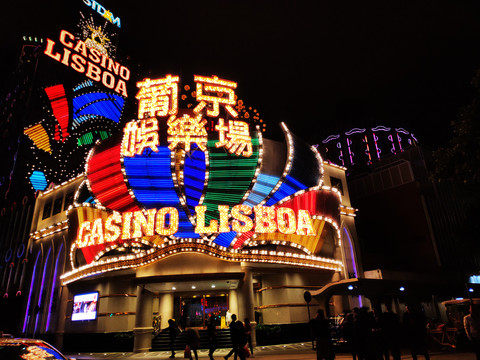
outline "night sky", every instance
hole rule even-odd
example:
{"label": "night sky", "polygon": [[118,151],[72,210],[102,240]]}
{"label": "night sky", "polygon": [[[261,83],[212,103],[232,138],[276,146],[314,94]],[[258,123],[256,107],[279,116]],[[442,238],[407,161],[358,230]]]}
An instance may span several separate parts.
{"label": "night sky", "polygon": [[[333,133],[345,132],[354,127],[370,127],[378,125],[402,127],[414,133],[422,145],[432,148],[446,141],[451,133],[450,122],[462,106],[468,103],[474,95],[470,82],[476,69],[480,67],[480,1],[385,1],[369,2],[351,1],[126,1],[100,0],[100,4],[121,18],[122,30],[120,34],[117,60],[130,66],[135,81],[147,77],[160,77],[170,73],[180,75],[185,82],[193,83],[193,74],[214,75],[238,82],[237,94],[250,106],[256,108],[268,125],[266,137],[278,137],[276,122],[285,121],[292,131],[314,145]],[[72,15],[87,8],[82,0],[65,1],[9,1],[3,4],[0,19],[2,57],[0,61],[2,77],[8,76],[18,60],[22,35],[37,35],[57,40],[61,28],[73,30]]]}

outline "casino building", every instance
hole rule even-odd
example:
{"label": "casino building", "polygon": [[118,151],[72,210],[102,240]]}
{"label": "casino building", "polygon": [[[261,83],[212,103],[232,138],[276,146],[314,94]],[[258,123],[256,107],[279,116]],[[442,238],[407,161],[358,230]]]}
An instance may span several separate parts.
{"label": "casino building", "polygon": [[[23,333],[55,335],[57,345],[72,334],[134,332],[134,351],[147,351],[151,346],[154,317],[164,329],[170,317],[186,327],[204,327],[210,314],[217,315],[219,327],[225,327],[229,314],[236,313],[241,320],[248,317],[254,324],[287,324],[307,322],[308,316],[303,294],[307,290],[318,290],[335,281],[362,276],[357,254],[358,246],[355,225],[355,210],[351,207],[344,168],[323,161],[318,151],[291,133],[286,124],[280,124],[286,140],[278,142],[263,138],[261,131],[240,120],[233,107],[235,83],[215,77],[195,76],[197,105],[192,109],[180,109],[175,99],[178,94],[178,76],[138,82],[139,119],[127,123],[121,133],[97,143],[85,160],[85,172],[70,180],[39,193],[36,200],[30,237],[31,267],[30,289],[26,299]],[[359,304],[359,297],[333,296],[325,302],[313,301],[311,312],[321,307],[334,315]],[[207,120],[214,125],[206,129]]]}

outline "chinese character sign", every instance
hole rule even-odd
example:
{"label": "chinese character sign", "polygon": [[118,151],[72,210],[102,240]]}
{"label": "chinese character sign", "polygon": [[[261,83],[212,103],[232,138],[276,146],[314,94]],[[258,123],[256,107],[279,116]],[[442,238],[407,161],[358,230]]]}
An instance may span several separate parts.
{"label": "chinese character sign", "polygon": [[141,155],[146,148],[150,148],[153,152],[158,152],[159,139],[158,130],[158,121],[154,118],[144,120],[134,121],[127,123],[124,129],[124,135],[122,147],[122,155],[126,157],[132,157],[136,154]]}
{"label": "chinese character sign", "polygon": [[140,90],[136,95],[136,99],[139,100],[138,107],[138,115],[139,119],[143,119],[147,117],[161,116],[176,115],[178,110],[178,87],[179,77],[168,75],[164,78],[156,79],[153,80],[148,78],[141,82],[136,83]]}
{"label": "chinese character sign", "polygon": [[[190,151],[193,143],[202,151],[207,151],[208,134],[205,126],[207,121],[203,116],[203,109],[206,108],[206,114],[211,117],[217,117],[221,106],[225,108],[228,115],[236,119],[239,115],[234,109],[236,102],[235,90],[238,85],[234,82],[222,79],[214,75],[211,77],[193,76],[197,86],[196,99],[200,103],[193,109],[193,113],[184,113],[178,115],[178,102],[179,80],[178,76],[167,75],[166,77],[157,79],[145,79],[137,84],[139,90],[136,96],[138,100],[138,114],[139,120],[127,123],[124,129],[124,139],[122,147],[122,155],[128,157],[142,154],[144,150],[148,148],[158,153],[159,139],[159,127],[157,117],[170,116],[166,122],[168,149],[173,150],[179,146],[183,147],[186,151]],[[238,156],[250,157],[253,152],[252,141],[248,122],[233,120],[227,120],[219,118],[215,129],[219,134],[219,141],[214,144],[218,148],[223,147],[231,154]]]}
{"label": "chinese character sign", "polygon": [[225,147],[231,154],[242,155],[249,158],[253,153],[253,149],[251,139],[249,132],[249,126],[246,122],[229,120],[227,126],[224,125],[224,119],[220,118],[215,128],[219,133],[219,141],[214,145],[218,148],[221,147]]}
{"label": "chinese character sign", "polygon": [[235,118],[239,115],[238,114],[233,107],[236,103],[234,90],[237,86],[237,83],[231,81],[220,79],[216,76],[208,77],[194,75],[194,80],[196,83],[196,98],[200,103],[195,107],[194,112],[199,114],[208,104],[212,105],[212,109],[207,109],[207,115],[211,117],[217,117],[219,113],[220,104],[224,105],[229,114]]}
{"label": "chinese character sign", "polygon": [[172,150],[177,147],[178,144],[184,144],[186,151],[190,151],[190,147],[192,143],[196,143],[199,148],[203,151],[206,151],[207,139],[207,133],[205,128],[206,120],[202,119],[201,113],[194,117],[189,116],[188,114],[185,114],[181,117],[171,116],[167,122],[168,128],[167,132],[168,134],[167,140],[169,143],[169,149]]}

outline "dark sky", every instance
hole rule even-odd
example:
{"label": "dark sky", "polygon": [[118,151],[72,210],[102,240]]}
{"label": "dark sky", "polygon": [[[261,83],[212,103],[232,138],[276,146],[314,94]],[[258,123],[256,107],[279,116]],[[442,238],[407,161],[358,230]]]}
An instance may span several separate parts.
{"label": "dark sky", "polygon": [[[99,0],[100,4],[122,19],[122,32],[119,38],[119,62],[129,56],[131,69],[137,63],[141,64],[137,71],[139,78],[162,76],[168,73],[179,74],[185,81],[193,82],[193,74],[213,75],[238,82],[238,94],[247,104],[257,108],[272,132],[278,121],[285,121],[293,131],[312,143],[318,143],[329,135],[354,128],[385,125],[405,128],[414,133],[421,143],[432,147],[446,140],[451,132],[449,124],[461,106],[467,104],[474,94],[470,82],[476,69],[480,67],[480,1],[440,1],[436,0],[410,1],[248,1],[128,1]],[[2,5],[0,20],[2,50],[1,75],[6,76],[18,59],[22,34],[47,36],[57,41],[60,28],[71,30],[75,25],[67,21],[72,13],[87,8],[82,0],[57,1],[10,1]]]}

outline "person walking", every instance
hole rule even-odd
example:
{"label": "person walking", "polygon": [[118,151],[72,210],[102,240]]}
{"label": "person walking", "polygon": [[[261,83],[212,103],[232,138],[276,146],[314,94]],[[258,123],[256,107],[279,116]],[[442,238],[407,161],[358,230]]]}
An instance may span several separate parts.
{"label": "person walking", "polygon": [[236,360],[238,355],[241,360],[245,360],[245,356],[243,351],[243,347],[246,343],[246,339],[244,330],[243,325],[241,321],[237,321],[237,316],[234,314],[232,314],[232,320],[229,326],[230,330],[231,339],[233,347],[232,350],[223,358],[226,360],[234,353],[234,359]]}
{"label": "person walking", "polygon": [[335,358],[333,347],[331,342],[329,322],[324,316],[323,310],[318,309],[316,316],[310,321],[310,325],[312,334],[316,341],[316,346],[317,360],[331,360]]}
{"label": "person walking", "polygon": [[200,343],[200,336],[198,330],[193,328],[189,328],[187,331],[187,345],[190,349],[190,360],[193,360],[192,353],[195,355],[195,360],[198,360],[197,348],[198,350]]}
{"label": "person walking", "polygon": [[252,340],[251,333],[251,326],[250,322],[248,318],[245,318],[244,323],[244,329],[246,338],[250,351],[251,356],[254,357],[253,350]]}
{"label": "person walking", "polygon": [[169,331],[169,348],[171,352],[171,356],[168,358],[175,358],[175,353],[174,348],[175,340],[177,336],[180,331],[178,327],[173,319],[169,319],[168,322],[169,326],[165,329]]}
{"label": "person walking", "polygon": [[213,355],[213,354],[217,348],[217,336],[215,320],[215,316],[211,314],[209,320],[207,327],[207,333],[209,344],[209,351],[208,355],[210,359],[210,360],[214,360]]}
{"label": "person walking", "polygon": [[470,341],[477,360],[480,360],[480,315],[477,308],[472,304],[470,304],[469,314],[464,317],[463,321],[466,335]]}
{"label": "person walking", "polygon": [[426,319],[421,309],[406,305],[406,311],[404,315],[403,323],[405,328],[407,337],[409,341],[411,347],[412,359],[417,360],[417,355],[423,355],[426,360],[430,359],[427,348],[426,343],[427,330],[426,325]]}
{"label": "person walking", "polygon": [[400,360],[401,356],[400,347],[400,321],[398,315],[392,311],[391,305],[387,305],[386,310],[380,317],[380,326],[382,333],[384,341],[384,353],[385,359],[389,359],[390,352],[394,360]]}

